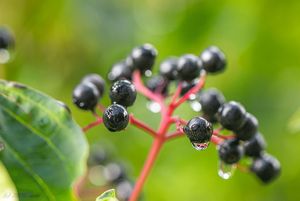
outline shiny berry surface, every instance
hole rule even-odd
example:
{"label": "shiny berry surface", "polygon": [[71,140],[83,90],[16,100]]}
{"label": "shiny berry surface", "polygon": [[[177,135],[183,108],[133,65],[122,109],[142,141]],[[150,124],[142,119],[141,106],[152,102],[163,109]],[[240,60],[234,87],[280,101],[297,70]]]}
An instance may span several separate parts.
{"label": "shiny berry surface", "polygon": [[175,80],[177,77],[177,72],[178,58],[174,57],[171,57],[163,61],[160,65],[159,73],[164,77],[169,80]]}
{"label": "shiny berry surface", "polygon": [[201,67],[199,65],[199,58],[194,55],[190,54],[186,54],[179,58],[178,63],[177,69],[178,73],[178,78],[181,80],[190,81],[198,77],[200,74]]}
{"label": "shiny berry surface", "polygon": [[108,79],[112,82],[114,82],[118,80],[124,79],[131,80],[132,73],[132,69],[130,65],[126,61],[122,61],[113,65],[109,73],[108,74]]}
{"label": "shiny berry surface", "polygon": [[256,133],[252,138],[247,141],[245,141],[244,145],[245,155],[253,157],[259,157],[263,152],[266,146],[266,143],[263,137],[260,133]]}
{"label": "shiny berry surface", "polygon": [[252,115],[253,114],[247,113],[245,122],[239,129],[235,130],[235,133],[237,137],[241,140],[248,140],[250,139],[257,133],[258,129],[258,123],[257,119]]}
{"label": "shiny berry surface", "polygon": [[133,105],[136,99],[136,94],[137,96],[136,90],[134,86],[130,81],[126,80],[119,80],[112,85],[110,92],[110,98],[112,103],[116,103],[126,107]]}
{"label": "shiny berry surface", "polygon": [[147,70],[151,70],[154,64],[157,54],[157,50],[150,44],[144,44],[144,45],[134,48],[131,53],[130,57],[132,61],[133,68],[136,69],[141,70],[139,71],[144,72]]}
{"label": "shiny berry surface", "polygon": [[105,82],[104,80],[100,75],[96,74],[91,74],[87,75],[83,78],[81,82],[83,83],[88,82],[92,83],[93,84],[97,87],[100,97],[102,97],[105,89]]}
{"label": "shiny berry surface", "polygon": [[243,154],[243,149],[238,140],[234,139],[230,139],[232,140],[226,140],[218,146],[218,153],[221,160],[227,164],[232,164],[236,163],[242,158]]}
{"label": "shiny berry surface", "polygon": [[146,86],[149,89],[153,92],[158,94],[167,95],[168,91],[168,89],[169,81],[164,77],[160,75],[156,75],[158,76],[154,76],[147,81]]}
{"label": "shiny berry surface", "polygon": [[225,55],[224,54],[218,47],[214,46],[210,46],[201,53],[200,58],[203,64],[203,67],[207,72],[212,73],[222,72],[225,69],[226,63]]}
{"label": "shiny berry surface", "polygon": [[209,141],[212,135],[213,129],[211,123],[210,123],[205,119],[201,117],[196,117],[192,119],[191,119],[183,129],[184,133],[187,135],[191,142],[198,143],[204,143]]}
{"label": "shiny berry surface", "polygon": [[99,96],[100,98],[99,93],[97,87],[93,84],[89,82],[84,82],[86,83],[81,83],[75,87],[74,91],[73,92],[73,103],[78,107],[81,109],[86,110],[93,110],[97,104],[98,102]]}
{"label": "shiny berry surface", "polygon": [[279,176],[281,169],[279,161],[271,155],[266,154],[256,159],[255,159],[251,167],[251,171],[255,173],[258,178],[264,183],[268,183],[275,179],[275,178]]}
{"label": "shiny berry surface", "polygon": [[217,112],[220,107],[224,104],[225,100],[225,99],[222,93],[216,89],[207,89],[199,94],[199,98],[201,106],[201,108],[204,114],[208,116],[214,116]]}
{"label": "shiny berry surface", "polygon": [[246,111],[244,107],[239,103],[234,101],[230,101],[230,102],[223,104],[223,106],[219,108],[218,113],[218,119],[221,125],[225,128],[231,130],[236,130],[240,128],[245,122],[246,118]]}
{"label": "shiny berry surface", "polygon": [[199,82],[199,80],[197,79],[195,79],[191,81],[182,81],[182,88],[180,94],[182,96],[185,94]]}
{"label": "shiny berry surface", "polygon": [[122,105],[116,104],[112,104],[106,109],[103,115],[103,122],[105,126],[109,131],[113,132],[120,131],[126,128],[129,122],[129,116],[127,111]]}

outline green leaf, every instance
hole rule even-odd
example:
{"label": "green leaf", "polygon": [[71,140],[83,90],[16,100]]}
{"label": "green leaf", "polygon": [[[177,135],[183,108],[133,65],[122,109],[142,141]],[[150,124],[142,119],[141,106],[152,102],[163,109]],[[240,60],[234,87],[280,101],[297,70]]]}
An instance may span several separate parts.
{"label": "green leaf", "polygon": [[69,112],[60,102],[48,96],[30,88],[20,84],[0,80],[0,141],[4,143],[4,150],[0,152],[0,157],[15,185],[18,193],[18,196],[21,201],[25,200],[54,201],[59,200],[69,201],[75,198],[72,190],[72,186],[77,178],[84,173],[86,166],[86,161],[88,150],[88,145],[84,135],[80,127],[73,121]]}
{"label": "green leaf", "polygon": [[95,200],[97,201],[118,201],[117,197],[116,199],[116,194],[114,189],[109,189],[111,190],[108,190],[101,195]]}
{"label": "green leaf", "polygon": [[18,201],[18,198],[15,187],[12,182],[11,179],[8,174],[7,171],[1,162],[0,163],[0,200]]}

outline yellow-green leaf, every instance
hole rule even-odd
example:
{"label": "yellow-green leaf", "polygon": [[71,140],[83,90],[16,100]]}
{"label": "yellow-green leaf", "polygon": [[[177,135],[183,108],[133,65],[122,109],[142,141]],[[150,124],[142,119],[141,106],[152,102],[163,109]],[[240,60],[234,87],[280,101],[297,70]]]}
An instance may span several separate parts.
{"label": "yellow-green leaf", "polygon": [[97,201],[118,201],[117,197],[116,199],[116,194],[114,189],[109,189],[111,190],[108,190],[99,196],[96,200]]}

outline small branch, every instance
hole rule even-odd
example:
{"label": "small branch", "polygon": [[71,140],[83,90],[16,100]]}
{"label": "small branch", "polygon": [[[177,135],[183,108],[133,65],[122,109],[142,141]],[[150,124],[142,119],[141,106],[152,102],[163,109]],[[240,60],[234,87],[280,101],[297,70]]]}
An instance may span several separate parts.
{"label": "small branch", "polygon": [[224,135],[220,134],[220,129],[215,130],[213,131],[213,135],[226,140],[228,139],[232,139],[237,137],[234,135]]}
{"label": "small branch", "polygon": [[216,145],[222,144],[221,143],[225,140],[214,135],[212,135],[211,138],[211,142],[215,144]]}
{"label": "small branch", "polygon": [[249,173],[250,172],[249,168],[245,166],[238,163],[236,165],[237,169],[244,173]]}
{"label": "small branch", "polygon": [[103,107],[103,105],[99,103],[97,106],[98,110],[103,113],[106,109],[104,105]]}
{"label": "small branch", "polygon": [[203,88],[205,83],[206,77],[206,72],[203,71],[200,76],[199,82],[192,88],[183,96],[176,102],[171,105],[171,107],[175,109],[184,102],[189,99],[190,95],[193,94],[197,93],[199,90]]}
{"label": "small branch", "polygon": [[185,125],[187,124],[187,121],[183,119],[180,119],[182,118],[175,116],[177,117],[174,117],[170,118],[170,123],[177,123],[175,124],[179,123]]}
{"label": "small branch", "polygon": [[82,128],[83,131],[85,132],[96,126],[101,124],[102,122],[103,124],[103,119],[99,117],[98,119],[97,117],[97,120],[93,122]]}
{"label": "small branch", "polygon": [[130,116],[130,123],[136,127],[141,129],[148,133],[149,134],[153,137],[155,138],[157,135],[156,131],[151,128],[150,126],[139,120],[134,117],[132,113]]}
{"label": "small branch", "polygon": [[175,92],[172,97],[170,105],[176,104],[175,103],[177,99],[180,95],[182,88],[182,82],[180,82]]}
{"label": "small branch", "polygon": [[163,98],[163,97],[158,94],[156,94],[151,91],[146,87],[144,85],[142,81],[140,71],[137,70],[133,72],[133,84],[134,84],[137,91],[142,94],[146,97],[156,102],[162,102]]}
{"label": "small branch", "polygon": [[167,141],[179,138],[180,137],[181,137],[185,136],[185,133],[181,130],[179,130],[168,134],[167,135],[165,139]]}

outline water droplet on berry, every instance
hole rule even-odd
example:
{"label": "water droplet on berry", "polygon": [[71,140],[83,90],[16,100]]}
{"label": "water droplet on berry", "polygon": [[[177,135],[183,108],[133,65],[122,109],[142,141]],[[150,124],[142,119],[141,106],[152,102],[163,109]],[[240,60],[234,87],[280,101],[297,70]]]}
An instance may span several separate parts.
{"label": "water droplet on berry", "polygon": [[147,105],[146,105],[149,110],[154,113],[159,113],[161,110],[161,105],[160,107],[159,103],[152,101],[147,102]]}
{"label": "water droplet on berry", "polygon": [[231,178],[234,173],[235,169],[236,169],[236,165],[234,164],[227,164],[222,161],[219,162],[219,167],[218,174],[221,178],[226,180]]}
{"label": "water droplet on berry", "polygon": [[4,49],[0,49],[0,64],[4,64],[8,62],[10,59],[10,54],[8,50]]}
{"label": "water droplet on berry", "polygon": [[191,107],[193,111],[198,112],[200,112],[202,107],[201,108],[201,104],[197,101],[191,101],[190,103],[190,107]]}
{"label": "water droplet on berry", "polygon": [[192,142],[192,146],[198,151],[201,151],[206,149],[209,145],[209,140],[208,142],[198,143]]}
{"label": "water droplet on berry", "polygon": [[144,73],[146,77],[151,77],[152,75],[152,71],[150,70],[146,70],[145,73]]}

